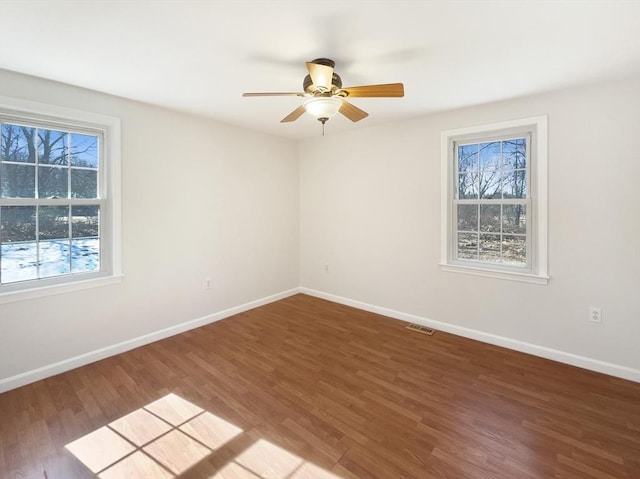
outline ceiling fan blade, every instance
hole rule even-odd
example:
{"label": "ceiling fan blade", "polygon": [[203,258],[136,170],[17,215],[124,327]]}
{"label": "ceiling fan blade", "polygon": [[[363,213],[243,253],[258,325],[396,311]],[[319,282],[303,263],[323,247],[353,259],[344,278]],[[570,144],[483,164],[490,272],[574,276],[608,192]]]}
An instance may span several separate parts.
{"label": "ceiling fan blade", "polygon": [[332,67],[316,63],[308,62],[307,61],[306,65],[313,83],[316,88],[321,87],[326,90],[330,90],[332,86],[333,71]]}
{"label": "ceiling fan blade", "polygon": [[243,93],[242,96],[245,97],[269,96],[304,96],[304,93],[296,92],[262,92],[258,93]]}
{"label": "ceiling fan blade", "polygon": [[356,122],[363,119],[368,116],[368,113],[358,108],[352,104],[343,99],[342,100],[342,105],[339,110],[342,114],[352,121]]}
{"label": "ceiling fan blade", "polygon": [[404,87],[402,83],[393,83],[389,84],[370,85],[342,88],[342,91],[348,92],[348,97],[404,97]]}
{"label": "ceiling fan blade", "polygon": [[297,120],[305,111],[305,109],[303,105],[301,105],[280,121],[281,123],[290,122]]}

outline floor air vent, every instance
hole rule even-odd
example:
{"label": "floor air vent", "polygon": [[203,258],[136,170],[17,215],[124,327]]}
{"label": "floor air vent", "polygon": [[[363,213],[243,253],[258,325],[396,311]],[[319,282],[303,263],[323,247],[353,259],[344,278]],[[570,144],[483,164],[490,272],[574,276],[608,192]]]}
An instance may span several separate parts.
{"label": "floor air vent", "polygon": [[431,336],[435,333],[435,330],[433,329],[418,325],[414,324],[410,324],[406,326],[407,329]]}

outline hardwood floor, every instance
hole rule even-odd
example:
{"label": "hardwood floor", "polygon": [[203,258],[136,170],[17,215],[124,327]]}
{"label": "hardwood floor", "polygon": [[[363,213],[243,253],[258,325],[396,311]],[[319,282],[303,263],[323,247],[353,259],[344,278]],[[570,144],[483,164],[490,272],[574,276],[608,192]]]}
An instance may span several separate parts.
{"label": "hardwood floor", "polygon": [[[300,294],[203,327],[0,395],[0,477],[50,479],[144,477],[140,470],[150,471],[148,477],[213,478],[466,478],[640,478],[640,384],[618,379],[443,333],[428,336],[406,330],[401,322]],[[87,457],[95,452],[102,457]]]}

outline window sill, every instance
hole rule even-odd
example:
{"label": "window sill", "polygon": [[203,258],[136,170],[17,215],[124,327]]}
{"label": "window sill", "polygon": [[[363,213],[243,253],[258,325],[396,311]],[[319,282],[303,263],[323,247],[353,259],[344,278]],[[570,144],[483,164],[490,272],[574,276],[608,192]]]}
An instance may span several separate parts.
{"label": "window sill", "polygon": [[124,274],[115,275],[61,284],[9,292],[0,293],[0,305],[5,304],[22,301],[35,299],[48,296],[67,293],[77,291],[98,287],[108,286],[121,283]]}
{"label": "window sill", "polygon": [[447,272],[459,273],[505,280],[530,283],[532,284],[547,285],[550,278],[547,276],[538,275],[527,273],[522,273],[507,271],[494,270],[490,269],[467,266],[440,263],[441,270]]}

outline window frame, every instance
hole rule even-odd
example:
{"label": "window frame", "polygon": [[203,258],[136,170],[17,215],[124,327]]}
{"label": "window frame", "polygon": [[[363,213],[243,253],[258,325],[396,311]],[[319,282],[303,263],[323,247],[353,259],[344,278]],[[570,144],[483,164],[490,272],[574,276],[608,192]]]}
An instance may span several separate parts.
{"label": "window frame", "polygon": [[[547,207],[548,203],[547,166],[548,161],[547,144],[548,130],[547,115],[442,131],[441,136],[441,253],[440,266],[442,271],[469,274],[539,284],[547,284],[549,279],[547,267],[548,229]],[[527,196],[525,204],[527,208],[527,224],[526,239],[527,263],[525,267],[462,259],[457,259],[457,205],[459,201],[457,191],[457,147],[466,144],[475,144],[507,139],[516,137],[528,137],[527,166]],[[469,202],[473,204],[482,204],[485,200],[480,199]],[[505,205],[505,200],[501,198],[498,204]]]}
{"label": "window frame", "polygon": [[120,150],[121,148],[121,124],[119,118],[47,104],[0,96],[0,117],[3,122],[71,132],[98,134],[100,153],[98,169],[98,199],[78,199],[70,198],[58,200],[36,199],[4,199],[15,205],[49,205],[95,204],[100,206],[100,271],[77,274],[67,274],[0,285],[0,304],[114,284],[122,280],[121,251]]}

